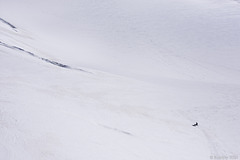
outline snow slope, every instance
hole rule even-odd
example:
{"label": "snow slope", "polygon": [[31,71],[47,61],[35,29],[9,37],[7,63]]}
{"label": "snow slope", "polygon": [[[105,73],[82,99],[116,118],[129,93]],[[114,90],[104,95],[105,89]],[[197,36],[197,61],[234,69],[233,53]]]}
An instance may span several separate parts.
{"label": "snow slope", "polygon": [[[239,136],[240,132],[239,122],[240,86],[239,43],[240,7],[238,1],[223,0],[219,1],[211,0],[174,0],[130,1],[120,0],[86,1],[82,0],[58,1],[0,0],[0,159],[8,160],[55,159],[59,160],[72,159],[136,160],[176,159],[197,160],[210,159],[214,155],[216,160],[225,157],[237,159],[239,154],[240,142]],[[198,120],[199,127],[190,126]]]}
{"label": "snow slope", "polygon": [[[137,1],[116,0],[90,1],[82,0],[60,1],[53,0],[49,1],[11,0],[1,1],[0,10],[1,17],[13,23],[20,28],[36,34],[39,42],[30,42],[37,43],[33,47],[43,52],[42,55],[58,60],[78,66],[84,66],[126,76],[142,78],[147,77],[154,77],[150,79],[158,79],[164,77],[179,79],[195,80],[217,82],[230,82],[239,83],[239,77],[235,74],[239,72],[239,43],[240,38],[239,27],[240,23],[239,18],[239,4],[234,1],[228,0],[214,1],[216,0],[170,0],[166,1],[162,0],[155,0],[149,1],[145,0]],[[238,70],[238,72],[231,72]]]}

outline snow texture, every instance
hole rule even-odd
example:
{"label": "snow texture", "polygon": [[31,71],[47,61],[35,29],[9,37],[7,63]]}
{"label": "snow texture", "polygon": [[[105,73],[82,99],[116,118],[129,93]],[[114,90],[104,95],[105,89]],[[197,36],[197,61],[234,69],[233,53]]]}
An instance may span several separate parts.
{"label": "snow texture", "polygon": [[[59,0],[10,0],[6,1],[0,0],[0,160],[74,160],[78,159],[89,160],[156,160],[160,159],[169,160],[181,159],[188,160],[225,159],[238,159],[240,154],[240,120],[239,116],[240,110],[240,34],[239,30],[240,22],[240,6],[238,0],[143,0],[139,1],[115,0],[71,0],[67,1]],[[193,126],[197,121],[199,126]]]}

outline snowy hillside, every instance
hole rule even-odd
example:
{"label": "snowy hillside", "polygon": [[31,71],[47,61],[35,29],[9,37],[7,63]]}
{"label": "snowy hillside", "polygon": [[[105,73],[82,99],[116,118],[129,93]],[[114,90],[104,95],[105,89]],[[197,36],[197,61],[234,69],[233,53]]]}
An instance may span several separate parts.
{"label": "snowy hillside", "polygon": [[[240,154],[240,129],[239,125],[240,101],[240,34],[239,30],[240,22],[240,5],[238,1],[226,0],[157,0],[147,1],[105,0],[101,1],[89,0],[51,1],[10,0],[6,1],[0,0],[0,159],[7,160],[64,160],[68,159],[101,160],[151,160],[164,159],[168,160],[181,159],[187,160],[228,159],[238,159]],[[200,124],[196,127],[191,126],[196,122]]]}

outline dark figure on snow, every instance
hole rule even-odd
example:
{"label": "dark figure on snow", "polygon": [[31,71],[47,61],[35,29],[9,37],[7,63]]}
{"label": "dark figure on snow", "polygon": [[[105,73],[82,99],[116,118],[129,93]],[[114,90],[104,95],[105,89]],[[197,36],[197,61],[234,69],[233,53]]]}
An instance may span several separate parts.
{"label": "dark figure on snow", "polygon": [[191,126],[198,126],[198,125],[197,121],[196,123]]}

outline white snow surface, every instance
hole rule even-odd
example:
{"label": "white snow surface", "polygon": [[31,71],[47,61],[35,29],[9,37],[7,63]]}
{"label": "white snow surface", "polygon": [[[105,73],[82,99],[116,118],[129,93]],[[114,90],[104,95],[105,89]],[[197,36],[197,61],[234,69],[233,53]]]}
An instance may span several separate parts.
{"label": "white snow surface", "polygon": [[[240,2],[236,0],[133,0],[129,1],[125,0],[44,0],[40,1],[32,0],[0,0],[0,160],[161,160],[177,160],[238,159],[240,155],[240,117],[240,53]],[[196,122],[200,124],[196,127],[191,126]]]}

